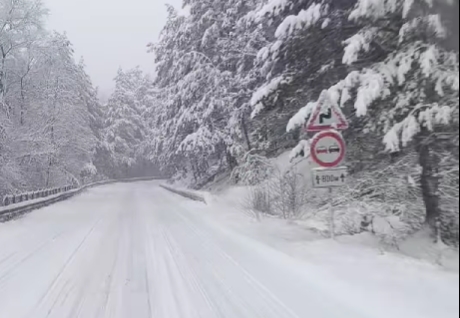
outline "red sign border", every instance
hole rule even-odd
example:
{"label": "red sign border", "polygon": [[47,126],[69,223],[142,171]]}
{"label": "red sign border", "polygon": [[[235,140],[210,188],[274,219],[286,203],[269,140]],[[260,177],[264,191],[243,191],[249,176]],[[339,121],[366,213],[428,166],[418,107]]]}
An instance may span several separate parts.
{"label": "red sign border", "polygon": [[[340,130],[346,130],[349,128],[349,124],[346,118],[341,109],[330,101],[330,97],[326,90],[322,92],[324,93],[321,94],[317,105],[315,111],[307,123],[305,128],[307,132],[320,132],[333,129]],[[335,115],[339,121],[335,128],[334,125],[322,126],[317,126],[314,124],[317,119],[321,113],[322,109],[322,105],[326,102],[326,99],[328,99],[330,104],[331,110]]]}
{"label": "red sign border", "polygon": [[[315,136],[311,146],[311,156],[314,162],[322,167],[327,168],[333,168],[339,166],[345,158],[346,154],[346,147],[345,140],[339,132],[331,131],[324,131]],[[327,137],[330,137],[337,140],[342,150],[340,157],[335,161],[331,163],[325,163],[320,160],[316,154],[315,150],[317,145],[320,140]]]}
{"label": "red sign border", "polygon": [[332,129],[345,130],[349,129],[349,125],[343,115],[336,111],[335,107],[331,107],[333,108],[331,109],[338,118],[339,118],[340,122],[336,127],[333,127],[333,125],[323,126],[316,126],[313,124],[317,119],[321,113],[321,109],[318,109],[312,117],[312,118],[309,122],[306,128],[307,132],[319,132]]}

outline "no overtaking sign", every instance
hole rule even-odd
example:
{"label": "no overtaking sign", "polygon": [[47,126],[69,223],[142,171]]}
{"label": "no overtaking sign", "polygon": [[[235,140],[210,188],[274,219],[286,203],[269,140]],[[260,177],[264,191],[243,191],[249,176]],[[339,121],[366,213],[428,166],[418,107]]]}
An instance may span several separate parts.
{"label": "no overtaking sign", "polygon": [[311,147],[311,157],[314,162],[320,166],[324,168],[333,168],[339,166],[343,161],[345,157],[346,149],[345,142],[341,134],[336,131],[331,130],[318,133],[314,138]]}

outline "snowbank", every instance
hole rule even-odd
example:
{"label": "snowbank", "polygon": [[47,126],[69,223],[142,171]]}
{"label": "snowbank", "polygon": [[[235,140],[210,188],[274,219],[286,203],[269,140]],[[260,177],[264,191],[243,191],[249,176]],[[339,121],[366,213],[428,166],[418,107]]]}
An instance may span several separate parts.
{"label": "snowbank", "polygon": [[[338,236],[336,242],[329,240],[329,229],[328,220],[317,211],[297,219],[285,220],[279,217],[261,214],[257,216],[246,208],[248,194],[252,187],[240,186],[233,186],[213,196],[213,200],[209,204],[223,221],[244,234],[265,242],[273,247],[280,248],[296,257],[304,253],[303,249],[308,246],[324,247],[323,257],[330,253],[339,253],[335,257],[340,258],[347,249],[356,250],[363,249],[365,254],[370,253],[377,256],[388,255],[405,262],[419,266],[433,268],[439,267],[446,270],[459,272],[459,251],[443,245],[435,244],[426,232],[422,231],[408,238],[394,244],[387,241],[393,237],[393,231],[405,225],[396,217],[387,218],[376,217],[373,230],[375,234],[368,232],[353,235],[347,234],[349,230],[347,222],[351,212],[344,211],[337,213],[336,228]],[[288,242],[293,243],[290,247],[283,246]],[[309,251],[307,259],[311,259]],[[355,223],[360,224],[358,219]],[[313,246],[311,242],[316,242]]]}
{"label": "snowbank", "polygon": [[[247,241],[268,246],[288,256],[304,262],[306,268],[313,266],[319,268],[330,277],[329,286],[333,288],[337,287],[337,292],[350,303],[354,301],[361,302],[378,313],[374,317],[404,317],[409,318],[432,317],[454,317],[458,310],[458,289],[459,277],[458,273],[447,271],[440,266],[423,259],[417,259],[400,253],[386,251],[382,246],[378,237],[369,233],[339,236],[336,241],[325,238],[322,234],[306,227],[315,225],[314,221],[310,223],[302,220],[287,220],[266,216],[258,220],[244,211],[240,206],[248,187],[230,187],[215,198],[214,202],[203,208],[197,205],[197,212],[210,224],[221,228],[221,233],[234,233],[231,237],[239,237]],[[190,209],[194,203],[184,203]],[[348,286],[341,285],[347,281]],[[260,251],[255,248],[254,253]]]}
{"label": "snowbank", "polygon": [[201,202],[206,203],[207,203],[206,197],[211,198],[211,196],[201,192],[189,190],[190,189],[182,189],[163,184],[159,185],[165,189],[171,192],[179,195],[192,200]]}
{"label": "snowbank", "polygon": [[458,272],[459,270],[459,251],[444,244],[438,244],[434,243],[432,238],[427,230],[421,230],[403,242],[399,247],[401,252],[405,255],[421,260],[426,260],[432,263],[437,264],[447,269]]}
{"label": "snowbank", "polygon": [[[313,241],[319,241],[327,239],[330,235],[329,218],[329,205],[333,204],[335,211],[335,230],[340,244],[371,249],[377,253],[392,253],[398,257],[406,257],[412,261],[416,261],[442,267],[449,270],[459,271],[458,251],[445,246],[433,246],[432,240],[422,233],[407,237],[413,230],[401,217],[385,211],[385,207],[379,202],[365,202],[347,197],[349,192],[337,191],[337,196],[332,203],[327,195],[323,195],[323,191],[309,189],[308,201],[305,207],[305,213],[290,220],[285,220],[280,216],[276,216],[253,212],[249,203],[251,195],[255,188],[250,186],[233,186],[220,182],[217,191],[211,186],[206,189],[214,194],[209,196],[213,201],[208,200],[208,205],[215,207],[214,211],[218,211],[218,215],[224,219],[227,224],[232,224],[247,235],[269,242],[274,245],[280,244],[277,238],[282,237],[281,241],[295,241],[301,245]],[[311,184],[310,172],[311,168],[309,160],[304,158],[291,158],[289,150],[279,156],[269,160],[277,172],[274,179],[288,172],[293,172],[302,175],[306,184]],[[367,232],[361,233],[363,217],[372,215],[372,224],[367,228]]]}

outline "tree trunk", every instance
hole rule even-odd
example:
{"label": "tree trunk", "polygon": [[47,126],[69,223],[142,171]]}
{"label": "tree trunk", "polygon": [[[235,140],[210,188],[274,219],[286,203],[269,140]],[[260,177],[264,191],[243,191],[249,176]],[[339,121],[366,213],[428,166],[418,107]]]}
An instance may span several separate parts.
{"label": "tree trunk", "polygon": [[427,132],[423,130],[419,142],[418,140],[417,150],[419,157],[419,163],[422,168],[421,181],[421,186],[423,198],[426,210],[426,224],[430,226],[431,229],[436,230],[436,225],[441,213],[439,191],[439,179],[438,175],[439,171],[439,161],[430,146],[430,144],[427,140]]}
{"label": "tree trunk", "polygon": [[242,118],[242,126],[243,132],[246,142],[248,150],[249,151],[253,150],[252,149],[252,146],[250,140],[247,126],[245,116],[243,113]]}
{"label": "tree trunk", "polygon": [[5,67],[6,55],[4,51],[3,45],[0,45],[0,47],[2,55],[2,59],[0,69],[0,101],[1,105],[5,110],[7,119],[8,117],[9,119],[12,111],[11,106],[7,105],[6,100],[6,85],[5,80],[6,82]]}
{"label": "tree trunk", "polygon": [[51,176],[51,172],[54,160],[54,152],[55,144],[54,125],[54,117],[53,120],[53,124],[51,125],[50,136],[51,143],[53,150],[50,154],[49,157],[49,162],[47,172],[46,188],[50,186]]}
{"label": "tree trunk", "polygon": [[46,188],[49,188],[50,186],[51,176],[52,162],[52,158],[50,154],[49,160],[47,172],[46,183]]}
{"label": "tree trunk", "polygon": [[234,156],[227,150],[226,153],[226,157],[227,163],[231,172],[232,171],[238,166],[238,163]]}
{"label": "tree trunk", "polygon": [[20,114],[20,124],[21,126],[24,125],[25,106],[25,101],[24,84],[24,77],[22,77],[20,81],[21,91],[21,97]]}

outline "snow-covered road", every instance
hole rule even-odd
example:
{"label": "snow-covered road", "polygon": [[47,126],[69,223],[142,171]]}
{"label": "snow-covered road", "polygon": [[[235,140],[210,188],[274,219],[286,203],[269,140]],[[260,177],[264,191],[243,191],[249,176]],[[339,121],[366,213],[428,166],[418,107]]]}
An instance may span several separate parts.
{"label": "snow-covered road", "polygon": [[[293,258],[254,240],[234,232],[204,215],[209,212],[200,211],[198,203],[192,203],[150,183],[112,185],[93,189],[75,198],[32,213],[19,220],[0,225],[0,318],[104,318],[325,318],[348,317],[352,318],[427,317],[450,318],[455,316],[433,316],[422,308],[387,308],[362,300],[365,295],[352,291],[353,283],[338,282],[320,268]],[[452,314],[458,305],[446,299],[445,304],[435,304],[440,307],[452,306]],[[402,304],[399,298],[394,304]]]}

